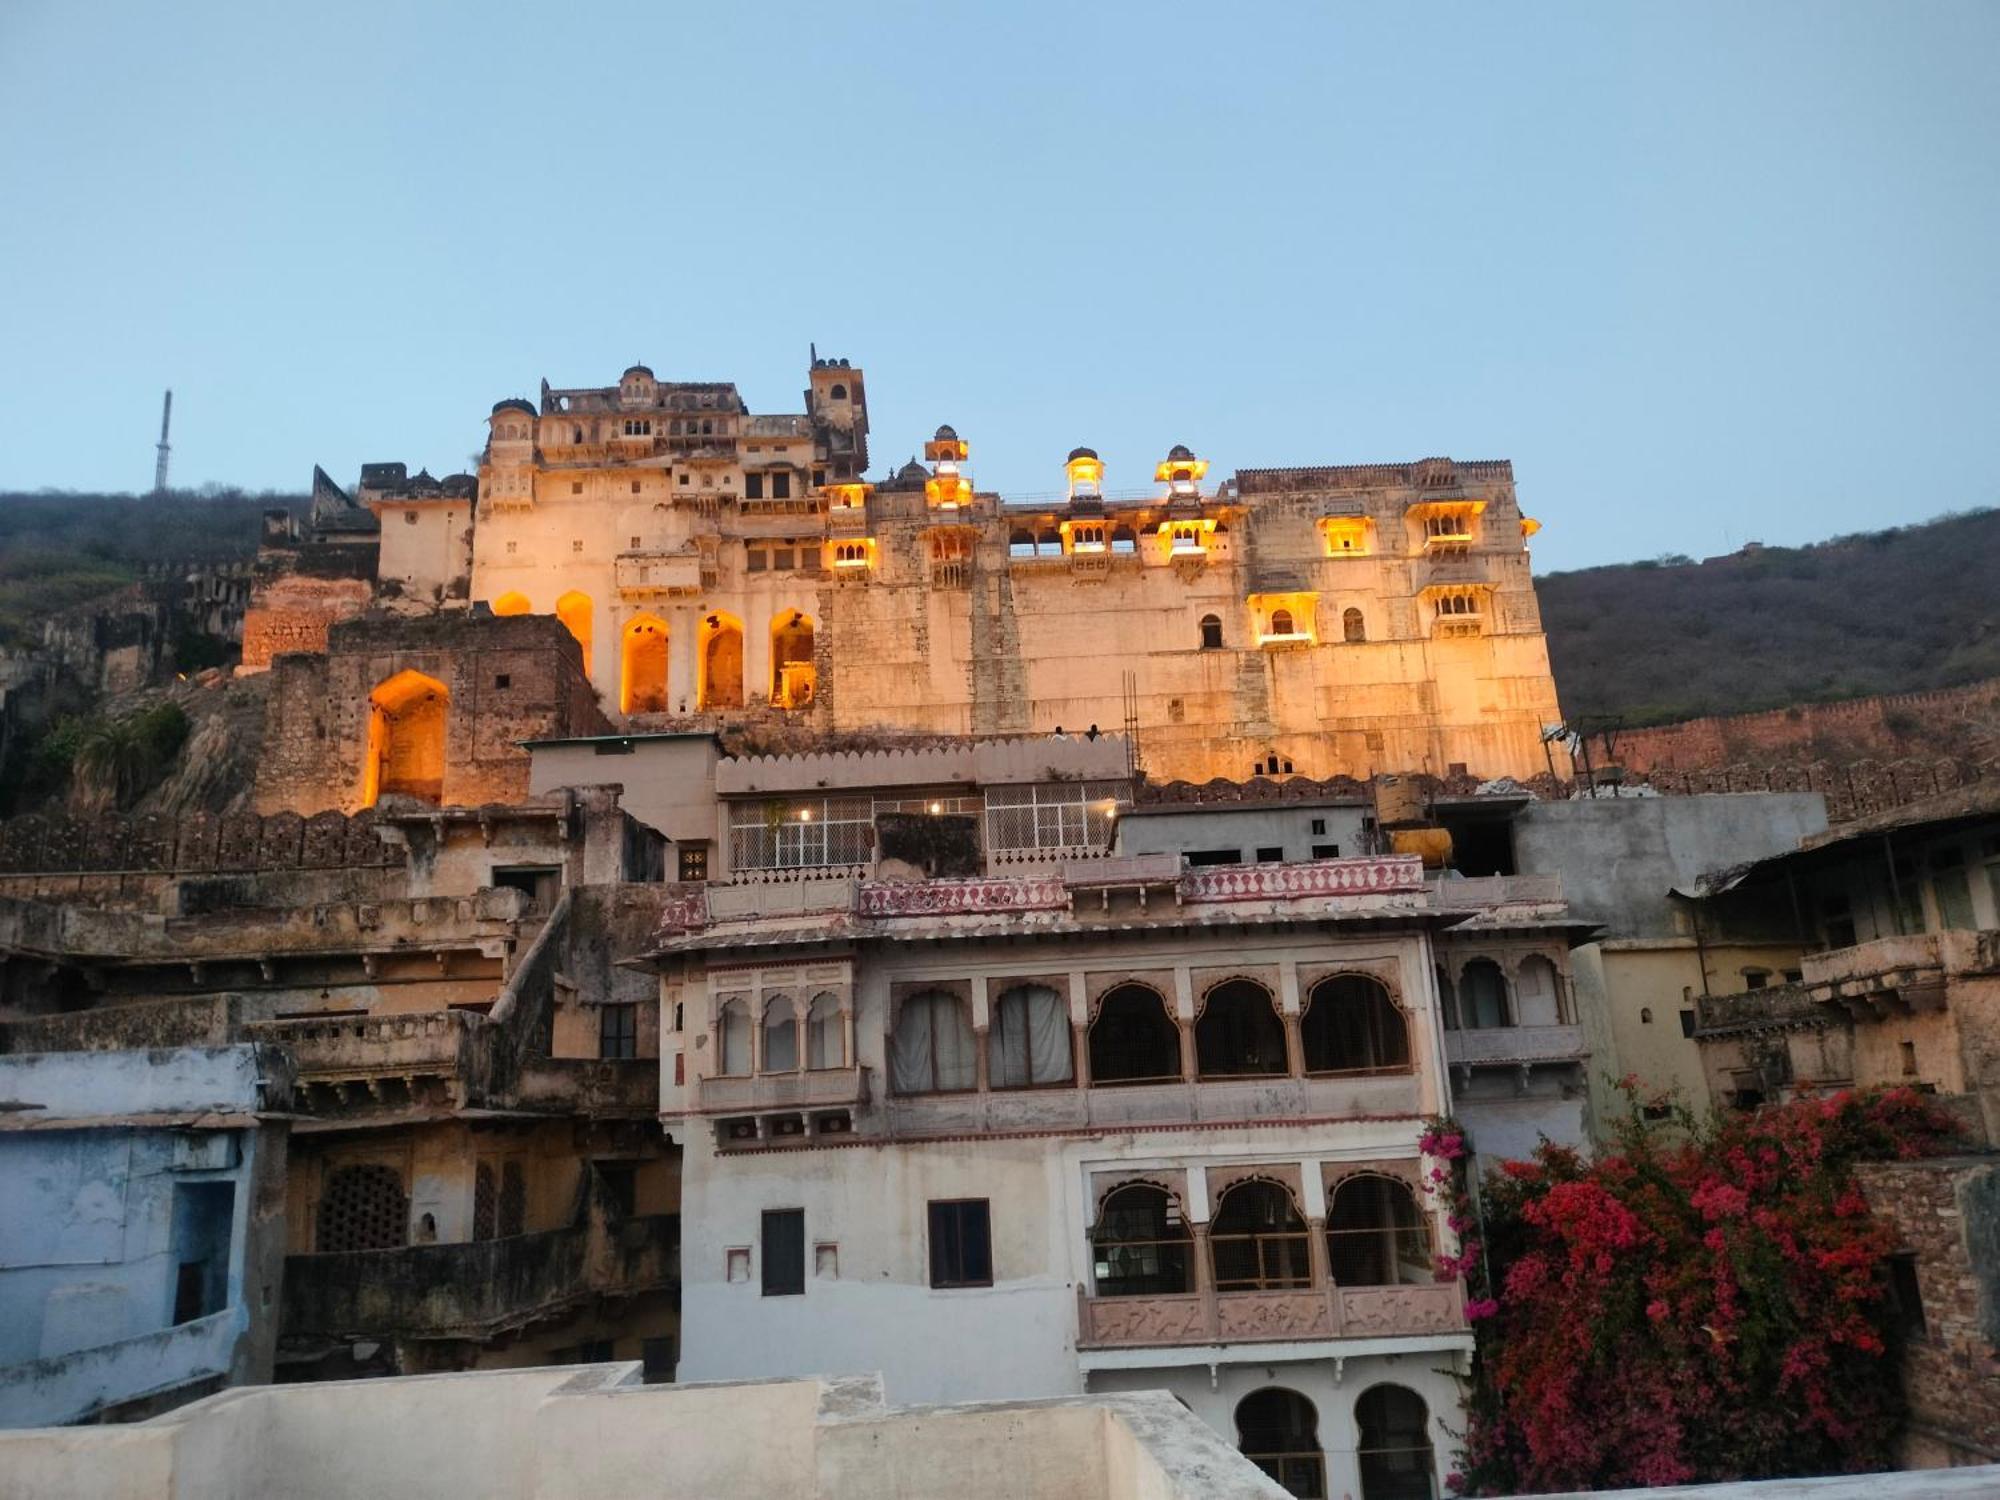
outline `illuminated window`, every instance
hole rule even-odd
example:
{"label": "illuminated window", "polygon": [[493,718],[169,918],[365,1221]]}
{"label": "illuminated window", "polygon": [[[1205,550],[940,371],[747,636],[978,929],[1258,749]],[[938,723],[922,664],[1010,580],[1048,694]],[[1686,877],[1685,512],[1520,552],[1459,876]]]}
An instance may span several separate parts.
{"label": "illuminated window", "polygon": [[1270,634],[1274,636],[1289,636],[1295,634],[1293,618],[1289,610],[1281,608],[1273,611],[1270,617]]}

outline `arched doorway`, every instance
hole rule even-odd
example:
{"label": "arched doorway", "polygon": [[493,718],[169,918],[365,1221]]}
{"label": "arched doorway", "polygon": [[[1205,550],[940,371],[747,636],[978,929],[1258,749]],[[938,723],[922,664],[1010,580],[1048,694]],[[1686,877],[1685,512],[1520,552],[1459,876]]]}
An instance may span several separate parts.
{"label": "arched doorway", "polygon": [[774,706],[789,709],[804,708],[812,701],[816,688],[816,670],[814,658],[815,631],[812,618],[797,610],[782,612],[773,618],[771,629],[771,679],[770,700]]}
{"label": "arched doorway", "polygon": [[1210,991],[1195,1026],[1198,1073],[1202,1079],[1285,1074],[1288,1068],[1285,1034],[1270,991],[1252,980],[1228,980]]}
{"label": "arched doorway", "polygon": [[697,657],[699,667],[698,704],[704,710],[742,708],[744,703],[743,672],[743,632],[740,620],[726,613],[719,612],[706,615],[700,626]]}
{"label": "arched doorway", "polygon": [[1357,1400],[1358,1460],[1362,1500],[1432,1500],[1435,1495],[1435,1462],[1428,1430],[1428,1409],[1419,1395],[1398,1385],[1384,1384],[1370,1388]]}
{"label": "arched doorway", "polygon": [[1279,1387],[1265,1387],[1246,1396],[1235,1409],[1238,1447],[1249,1460],[1294,1496],[1307,1500],[1322,1500],[1326,1493],[1324,1458],[1317,1435],[1317,1412],[1310,1400],[1295,1391]]}
{"label": "arched doorway", "polygon": [[1137,1083],[1178,1082],[1182,1075],[1180,1032],[1161,994],[1146,986],[1128,982],[1106,994],[1088,1032],[1089,1081],[1094,1085]]}
{"label": "arched doorway", "polygon": [[374,806],[382,795],[393,793],[412,796],[434,803],[441,803],[449,693],[442,681],[408,669],[385,680],[370,695],[369,741],[364,769],[363,806]]}
{"label": "arched doorway", "polygon": [[562,595],[556,602],[555,611],[558,618],[578,642],[582,651],[585,674],[590,675],[592,668],[592,602],[589,596],[579,591],[570,591]]}
{"label": "arched doorway", "polygon": [[1286,1188],[1268,1180],[1252,1179],[1228,1187],[1217,1204],[1209,1234],[1215,1287],[1220,1292],[1306,1288],[1313,1284],[1307,1224]]}
{"label": "arched doorway", "polygon": [[620,709],[626,714],[665,712],[668,706],[668,663],[669,629],[664,621],[651,614],[640,614],[627,623],[622,635],[620,690]]}
{"label": "arched doorway", "polygon": [[506,616],[525,615],[532,612],[531,604],[527,596],[517,591],[509,591],[495,598],[490,604],[491,612],[496,616]]}

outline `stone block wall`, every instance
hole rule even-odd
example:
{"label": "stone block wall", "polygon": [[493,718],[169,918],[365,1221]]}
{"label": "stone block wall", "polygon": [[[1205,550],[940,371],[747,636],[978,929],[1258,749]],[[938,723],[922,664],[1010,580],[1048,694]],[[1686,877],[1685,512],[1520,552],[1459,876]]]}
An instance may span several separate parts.
{"label": "stone block wall", "polygon": [[574,638],[554,617],[454,614],[417,618],[370,616],[333,625],[324,656],[286,655],[276,660],[254,799],[258,811],[309,814],[362,809],[374,689],[403,671],[417,671],[443,684],[447,695],[442,801],[450,806],[519,802],[529,796],[529,757],[520,742],[609,732]]}
{"label": "stone block wall", "polygon": [[1909,1468],[2000,1462],[2000,1156],[1867,1165],[1857,1170],[1862,1189],[1876,1214],[1894,1226],[1914,1260],[1926,1329],[1909,1341],[1904,1358],[1904,1379],[1910,1415],[1900,1460]]}

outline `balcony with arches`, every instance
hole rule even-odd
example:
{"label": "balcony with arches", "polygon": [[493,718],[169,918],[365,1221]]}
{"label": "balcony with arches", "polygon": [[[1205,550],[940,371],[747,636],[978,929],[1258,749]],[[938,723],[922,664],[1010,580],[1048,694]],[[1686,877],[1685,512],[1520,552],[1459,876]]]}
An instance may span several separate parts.
{"label": "balcony with arches", "polygon": [[1094,1178],[1089,1285],[1079,1288],[1079,1350],[1198,1347],[1354,1340],[1439,1339],[1454,1348],[1466,1332],[1460,1285],[1436,1275],[1441,1226],[1418,1184],[1417,1161],[1281,1163],[1102,1174]]}

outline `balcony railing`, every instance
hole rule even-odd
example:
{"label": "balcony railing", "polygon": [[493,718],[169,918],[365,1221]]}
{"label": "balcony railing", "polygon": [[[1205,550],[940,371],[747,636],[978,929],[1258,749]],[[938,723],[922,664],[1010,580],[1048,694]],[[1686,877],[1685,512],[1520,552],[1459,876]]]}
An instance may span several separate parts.
{"label": "balcony railing", "polygon": [[1576,1061],[1588,1057],[1588,1049],[1580,1026],[1573,1025],[1495,1027],[1470,1030],[1446,1030],[1445,1034],[1446,1061],[1452,1065],[1479,1066],[1505,1066],[1526,1063]]}
{"label": "balcony railing", "polygon": [[1158,1297],[1094,1297],[1079,1291],[1079,1349],[1194,1346],[1244,1343],[1423,1337],[1460,1333],[1467,1330],[1460,1284],[1455,1283],[1378,1287],[1334,1287],[1226,1292],[1204,1291]]}
{"label": "balcony railing", "polygon": [[697,593],[704,584],[699,554],[655,551],[627,551],[619,554],[615,561],[615,582],[620,595],[629,598],[656,598]]}
{"label": "balcony railing", "polygon": [[883,1097],[862,1126],[863,1133],[883,1133],[895,1139],[1067,1130],[1122,1129],[1318,1119],[1355,1119],[1420,1113],[1422,1106],[1419,1082],[1414,1073],[1299,1078],[1283,1075],[1238,1080],[1016,1089]]}
{"label": "balcony railing", "polygon": [[1182,873],[1179,884],[1181,900],[1189,902],[1224,902],[1422,892],[1424,888],[1422,860],[1413,856],[1370,859],[1338,859],[1292,863],[1196,867]]}
{"label": "balcony railing", "polygon": [[346,1017],[313,1017],[252,1023],[244,1029],[252,1040],[286,1048],[295,1059],[300,1080],[459,1073],[477,1052],[491,1023],[483,1016],[468,1011],[446,1010]]}
{"label": "balcony railing", "polygon": [[1727,1035],[1803,1023],[1822,1024],[1838,1015],[1817,1004],[1803,985],[1786,984],[1726,995],[1697,996],[1694,1001],[1697,1037]]}
{"label": "balcony railing", "polygon": [[713,1076],[701,1078],[698,1085],[699,1106],[704,1112],[749,1113],[780,1109],[866,1105],[870,1096],[867,1069],[857,1067],[739,1076]]}
{"label": "balcony railing", "polygon": [[281,1335],[286,1338],[479,1338],[518,1328],[564,1311],[594,1295],[622,1296],[671,1287],[678,1280],[678,1215],[662,1215],[611,1222],[599,1220],[565,1229],[463,1243],[411,1246],[399,1249],[287,1256],[285,1268]]}
{"label": "balcony railing", "polygon": [[228,1375],[245,1322],[241,1307],[231,1307],[209,1316],[113,1342],[0,1368],[0,1428],[21,1428],[72,1424],[108,1407]]}
{"label": "balcony railing", "polygon": [[1501,907],[1562,905],[1565,899],[1561,877],[1557,874],[1514,875],[1479,877],[1436,876],[1426,879],[1433,906],[1447,910],[1488,910]]}

